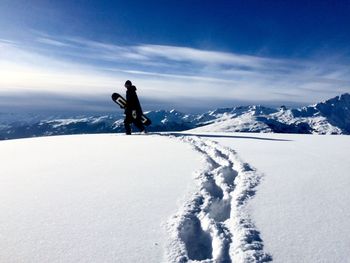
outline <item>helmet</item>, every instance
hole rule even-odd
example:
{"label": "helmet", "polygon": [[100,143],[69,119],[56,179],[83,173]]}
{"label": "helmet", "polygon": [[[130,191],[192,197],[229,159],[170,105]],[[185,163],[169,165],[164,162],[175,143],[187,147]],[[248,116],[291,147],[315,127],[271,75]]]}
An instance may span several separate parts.
{"label": "helmet", "polygon": [[132,82],[129,80],[126,81],[124,86],[127,87],[131,87],[132,86]]}

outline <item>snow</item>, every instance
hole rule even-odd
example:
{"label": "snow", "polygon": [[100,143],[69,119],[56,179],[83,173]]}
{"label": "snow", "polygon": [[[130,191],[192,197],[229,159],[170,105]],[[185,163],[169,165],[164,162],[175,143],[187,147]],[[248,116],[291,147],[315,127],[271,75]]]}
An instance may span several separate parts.
{"label": "snow", "polygon": [[[270,108],[259,105],[245,106],[241,106],[233,108],[221,108],[201,114],[187,114],[179,112],[175,110],[161,110],[144,112],[153,123],[146,130],[154,132],[167,131],[183,131],[196,128],[195,132],[256,132],[310,134],[350,134],[350,94],[345,93],[339,96],[317,104],[305,107],[293,109],[287,109],[284,105],[277,109]],[[50,116],[30,114],[20,115],[21,114],[0,113],[0,140],[53,135],[57,135],[124,132],[124,119],[122,110],[118,110],[116,113],[93,116],[89,115],[67,116]]]}
{"label": "snow", "polygon": [[237,131],[252,132],[273,132],[269,126],[262,122],[257,121],[255,117],[250,113],[240,115],[238,118],[234,118],[230,115],[224,116],[214,121],[213,123],[190,130],[193,132],[233,132]]}
{"label": "snow", "polygon": [[0,262],[159,262],[163,258],[167,235],[164,223],[177,209],[177,203],[192,187],[192,172],[201,165],[199,156],[187,145],[164,137],[154,136],[78,135],[4,141],[0,142],[0,212]]}
{"label": "snow", "polygon": [[259,233],[247,212],[247,203],[255,194],[255,187],[260,183],[261,175],[237,157],[236,153],[228,148],[224,148],[214,142],[194,137],[187,137],[182,138],[189,143],[206,158],[207,166],[203,170],[198,172],[197,180],[199,184],[199,189],[184,205],[169,223],[169,228],[172,239],[172,245],[168,250],[168,261],[175,262],[199,261],[204,262],[267,262],[271,260],[271,256],[263,251],[264,246]]}
{"label": "snow", "polygon": [[349,255],[350,239],[350,209],[349,205],[350,197],[350,164],[349,160],[350,152],[350,136],[329,136],[278,134],[211,133],[203,137],[204,138],[216,141],[222,145],[235,149],[243,159],[264,175],[262,182],[257,188],[257,194],[249,203],[249,210],[256,227],[260,232],[266,251],[272,255],[274,262],[345,262]]}
{"label": "snow", "polygon": [[7,141],[0,142],[0,157],[2,161],[0,168],[0,243],[1,249],[0,262],[216,262],[345,262],[348,258],[350,243],[350,191],[350,163],[348,159],[350,152],[350,136],[280,134],[200,132],[193,130],[188,132],[130,136],[116,135],[89,135],[48,137]]}

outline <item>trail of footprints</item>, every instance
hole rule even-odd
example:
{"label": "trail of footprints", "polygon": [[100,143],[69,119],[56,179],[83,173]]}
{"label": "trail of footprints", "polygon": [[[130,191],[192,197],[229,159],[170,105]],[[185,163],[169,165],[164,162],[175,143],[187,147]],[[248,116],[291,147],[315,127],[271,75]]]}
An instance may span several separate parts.
{"label": "trail of footprints", "polygon": [[199,185],[199,191],[192,196],[185,204],[183,208],[169,223],[169,228],[176,228],[171,245],[178,249],[167,256],[170,262],[213,262],[217,263],[236,262],[268,262],[272,260],[271,256],[263,251],[263,243],[257,230],[245,209],[248,200],[255,195],[255,188],[261,180],[261,175],[247,164],[239,160],[236,153],[230,149],[219,145],[218,143],[193,136],[186,136],[181,139],[190,144],[206,158],[206,167],[195,175]]}

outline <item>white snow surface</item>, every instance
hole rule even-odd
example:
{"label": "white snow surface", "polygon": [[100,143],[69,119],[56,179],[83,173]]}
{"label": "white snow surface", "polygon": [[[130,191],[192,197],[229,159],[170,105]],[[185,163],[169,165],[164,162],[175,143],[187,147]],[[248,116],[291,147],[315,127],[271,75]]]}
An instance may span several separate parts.
{"label": "white snow surface", "polygon": [[17,140],[0,142],[0,199],[0,262],[226,262],[346,262],[349,256],[350,238],[350,163],[348,159],[350,152],[350,136],[325,136],[310,135],[196,132],[188,131],[180,133],[140,136],[102,135],[67,136]]}
{"label": "white snow surface", "polygon": [[273,132],[265,123],[257,121],[255,118],[256,117],[249,112],[238,117],[233,117],[229,114],[224,115],[219,118],[211,123],[207,125],[192,129],[191,132],[237,132],[241,131],[252,132]]}
{"label": "white snow surface", "polygon": [[264,249],[272,256],[273,262],[348,262],[350,250],[350,208],[349,204],[350,198],[350,136],[278,134],[230,133],[200,133],[202,138],[216,141],[221,145],[231,148],[239,153],[240,157],[263,174],[263,180],[257,187],[257,192],[253,199],[248,202],[248,211],[263,241]]}
{"label": "white snow surface", "polygon": [[193,187],[192,172],[201,166],[200,158],[188,145],[164,137],[154,136],[80,135],[78,136],[63,136],[3,141],[0,145],[0,262],[160,262],[164,257],[164,249],[168,235],[164,223],[177,209],[177,203]]}

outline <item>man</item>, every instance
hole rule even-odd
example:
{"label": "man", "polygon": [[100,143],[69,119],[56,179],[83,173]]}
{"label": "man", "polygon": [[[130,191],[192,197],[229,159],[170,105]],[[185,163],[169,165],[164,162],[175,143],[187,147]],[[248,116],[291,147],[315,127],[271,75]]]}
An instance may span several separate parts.
{"label": "man", "polygon": [[126,97],[127,103],[126,102],[125,112],[126,116],[124,122],[125,130],[127,135],[131,135],[131,124],[133,123],[141,132],[145,132],[145,130],[144,126],[141,121],[142,111],[142,110],[138,97],[136,93],[136,88],[129,79],[125,83],[125,88],[127,89],[126,93]]}

